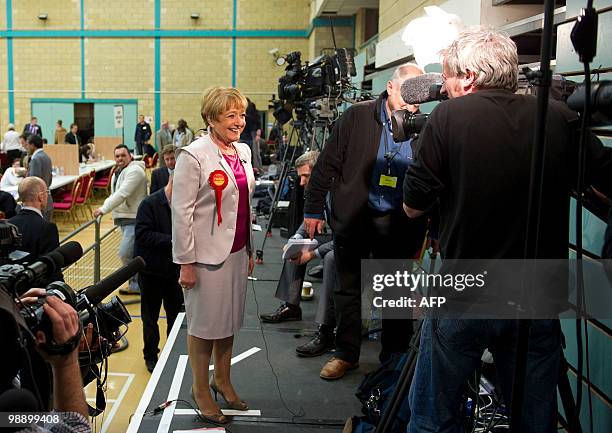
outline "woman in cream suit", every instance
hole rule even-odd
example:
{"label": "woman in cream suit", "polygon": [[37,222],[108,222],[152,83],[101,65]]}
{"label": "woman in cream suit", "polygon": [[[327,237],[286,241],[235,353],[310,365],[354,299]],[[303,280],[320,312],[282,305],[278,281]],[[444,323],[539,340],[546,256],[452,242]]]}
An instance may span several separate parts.
{"label": "woman in cream suit", "polygon": [[250,222],[250,202],[255,183],[251,162],[251,153],[248,145],[237,142],[245,125],[246,98],[236,89],[216,87],[206,90],[202,97],[201,114],[209,129],[209,133],[185,147],[178,150],[172,198],[173,246],[174,262],[180,265],[179,283],[183,287],[188,326],[188,352],[193,375],[192,395],[204,416],[218,423],[228,422],[209,392],[208,370],[211,355],[214,351],[215,373],[209,387],[215,395],[220,394],[231,409],[248,410],[246,403],[239,398],[230,381],[230,363],[232,355],[233,335],[242,327],[248,275],[253,271],[253,245]]}

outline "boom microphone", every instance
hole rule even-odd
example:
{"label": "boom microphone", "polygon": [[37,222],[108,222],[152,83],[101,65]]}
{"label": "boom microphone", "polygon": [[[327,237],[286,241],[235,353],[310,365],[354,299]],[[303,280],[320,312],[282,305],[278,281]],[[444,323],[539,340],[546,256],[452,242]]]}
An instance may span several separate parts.
{"label": "boom microphone", "polygon": [[89,303],[95,305],[99,303],[122,284],[145,267],[145,262],[139,255],[125,265],[97,283],[79,292],[80,295],[84,295],[87,299]]}
{"label": "boom microphone", "polygon": [[443,84],[442,74],[438,73],[427,73],[405,80],[401,87],[400,93],[403,100],[409,104],[419,104],[444,99],[439,93],[440,86]]}
{"label": "boom microphone", "polygon": [[81,245],[77,242],[71,241],[40,257],[39,256],[38,260],[26,266],[16,265],[6,265],[0,268],[0,274],[2,274],[0,281],[0,286],[9,292],[18,296],[24,293],[36,283],[44,281],[63,268],[72,264],[82,256],[83,252]]}

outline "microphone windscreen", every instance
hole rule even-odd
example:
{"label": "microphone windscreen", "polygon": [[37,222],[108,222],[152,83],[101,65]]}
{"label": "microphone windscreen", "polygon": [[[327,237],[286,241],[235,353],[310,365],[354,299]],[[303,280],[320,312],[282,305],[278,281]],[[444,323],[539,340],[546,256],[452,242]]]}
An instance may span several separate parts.
{"label": "microphone windscreen", "polygon": [[33,412],[41,410],[36,398],[32,392],[24,388],[20,389],[10,389],[0,395],[0,412]]}
{"label": "microphone windscreen", "polygon": [[81,258],[83,254],[83,250],[81,246],[78,242],[74,241],[69,241],[56,249],[55,252],[59,252],[63,256],[64,260],[63,267],[68,266],[74,263]]}
{"label": "microphone windscreen", "polygon": [[139,256],[137,256],[128,263],[94,285],[84,289],[81,293],[87,296],[88,301],[92,304],[95,305],[99,303],[122,284],[145,267],[145,261]]}
{"label": "microphone windscreen", "polygon": [[430,89],[432,85],[441,84],[443,81],[442,74],[438,73],[427,73],[405,80],[401,87],[400,93],[403,100],[409,104],[418,104],[433,101],[430,95]]}

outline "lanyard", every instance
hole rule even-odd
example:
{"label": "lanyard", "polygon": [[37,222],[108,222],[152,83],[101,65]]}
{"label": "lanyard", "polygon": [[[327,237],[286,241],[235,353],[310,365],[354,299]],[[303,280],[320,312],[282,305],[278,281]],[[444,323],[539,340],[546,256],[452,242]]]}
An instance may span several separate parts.
{"label": "lanyard", "polygon": [[399,152],[400,154],[404,142],[400,142],[399,146],[392,154],[389,150],[388,137],[390,133],[389,129],[390,125],[390,122],[387,116],[386,107],[383,101],[383,105],[382,109],[384,118],[383,122],[384,138],[384,157],[387,163],[387,175],[391,175],[391,166],[392,162]]}

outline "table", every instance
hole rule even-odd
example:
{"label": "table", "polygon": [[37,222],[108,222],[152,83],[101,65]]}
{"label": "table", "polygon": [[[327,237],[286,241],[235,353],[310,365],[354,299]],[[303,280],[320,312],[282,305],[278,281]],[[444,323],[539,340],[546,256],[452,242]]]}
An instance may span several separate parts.
{"label": "table", "polygon": [[[112,168],[115,164],[115,160],[106,160],[102,161],[97,161],[89,164],[81,163],[79,166],[79,176],[73,175],[54,175],[51,182],[50,190],[53,191],[62,187],[69,185],[75,181],[78,177],[88,173],[92,170],[97,172],[106,170]],[[18,197],[17,186],[12,186],[3,190],[8,192],[16,198]]]}

